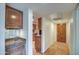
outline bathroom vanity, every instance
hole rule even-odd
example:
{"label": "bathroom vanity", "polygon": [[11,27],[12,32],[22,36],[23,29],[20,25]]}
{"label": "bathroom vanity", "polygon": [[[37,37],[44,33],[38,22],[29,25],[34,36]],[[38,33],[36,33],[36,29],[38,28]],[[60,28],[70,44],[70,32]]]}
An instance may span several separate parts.
{"label": "bathroom vanity", "polygon": [[7,39],[6,38],[5,45],[6,50],[5,48],[6,53],[4,54],[9,55],[25,55],[26,53],[25,52],[25,48],[26,40],[24,38],[16,37],[15,38],[11,38]]}
{"label": "bathroom vanity", "polygon": [[5,54],[8,55],[25,55],[26,53],[26,48],[25,47],[26,43],[26,39],[22,37],[22,36],[25,34],[20,32],[22,31],[23,33],[23,12],[14,8],[10,6],[6,5],[6,14],[4,15],[6,15],[5,19],[5,23],[6,33],[5,32],[6,36],[7,37],[9,38],[5,38]]}

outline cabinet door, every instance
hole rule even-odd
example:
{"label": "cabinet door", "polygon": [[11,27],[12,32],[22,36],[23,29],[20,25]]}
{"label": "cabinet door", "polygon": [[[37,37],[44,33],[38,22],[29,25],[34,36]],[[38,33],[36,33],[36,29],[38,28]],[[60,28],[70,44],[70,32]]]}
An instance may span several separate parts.
{"label": "cabinet door", "polygon": [[39,36],[34,37],[36,38],[35,41],[35,48],[37,52],[41,52],[41,39],[40,41],[41,37]]}
{"label": "cabinet door", "polygon": [[38,27],[40,31],[41,29],[42,22],[41,24],[42,18],[40,18],[42,17],[38,18]]}
{"label": "cabinet door", "polygon": [[60,42],[66,42],[66,24],[57,24],[57,41]]}
{"label": "cabinet door", "polygon": [[22,24],[23,20],[23,13],[20,11],[8,6],[6,6],[6,16],[5,14],[6,18],[5,22],[6,20],[5,24],[6,22],[5,27],[8,29],[20,29],[24,26],[22,26],[23,22]]}

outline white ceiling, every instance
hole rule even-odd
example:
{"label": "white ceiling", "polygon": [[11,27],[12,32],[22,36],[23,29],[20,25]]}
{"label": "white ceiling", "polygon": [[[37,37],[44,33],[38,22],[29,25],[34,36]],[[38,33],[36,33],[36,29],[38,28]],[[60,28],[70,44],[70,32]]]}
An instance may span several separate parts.
{"label": "white ceiling", "polygon": [[53,14],[60,13],[58,14],[63,13],[68,13],[74,10],[76,6],[76,4],[74,3],[37,3],[33,4],[35,3],[29,3],[31,4],[26,4],[27,7],[32,9],[34,13],[34,15],[38,16],[36,15],[43,16],[47,16]]}
{"label": "white ceiling", "polygon": [[33,10],[34,14],[34,16],[47,16],[53,14],[54,14],[58,13],[56,14],[60,13],[58,14],[63,13],[68,13],[74,10],[77,4],[73,3],[25,3],[21,4],[17,4],[24,7],[25,8],[31,8]]}

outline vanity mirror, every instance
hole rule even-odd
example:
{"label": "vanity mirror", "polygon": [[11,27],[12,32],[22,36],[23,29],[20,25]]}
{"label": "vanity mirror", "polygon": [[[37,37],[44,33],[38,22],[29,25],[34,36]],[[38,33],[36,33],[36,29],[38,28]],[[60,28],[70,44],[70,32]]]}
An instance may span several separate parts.
{"label": "vanity mirror", "polygon": [[6,6],[6,13],[5,18],[6,16],[5,21],[5,28],[8,29],[22,29],[23,27],[23,12],[14,8],[10,7],[11,6]]}

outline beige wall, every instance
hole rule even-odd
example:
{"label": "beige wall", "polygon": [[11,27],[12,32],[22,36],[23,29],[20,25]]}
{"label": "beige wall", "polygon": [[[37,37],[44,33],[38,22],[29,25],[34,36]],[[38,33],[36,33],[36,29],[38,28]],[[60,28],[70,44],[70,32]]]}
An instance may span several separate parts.
{"label": "beige wall", "polygon": [[55,33],[55,24],[50,21],[49,19],[45,18],[43,18],[42,21],[42,52],[46,52],[44,51],[52,44],[53,44],[56,39],[55,36],[56,38]]}

